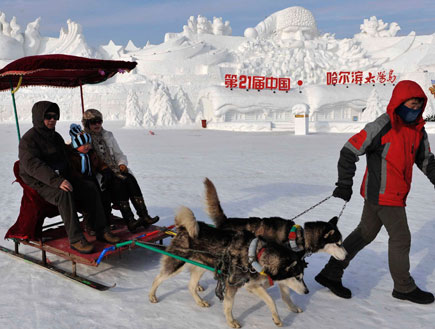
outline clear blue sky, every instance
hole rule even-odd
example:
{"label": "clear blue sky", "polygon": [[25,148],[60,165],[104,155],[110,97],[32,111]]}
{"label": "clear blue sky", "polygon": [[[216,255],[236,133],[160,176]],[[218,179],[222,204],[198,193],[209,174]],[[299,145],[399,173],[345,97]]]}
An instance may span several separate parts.
{"label": "clear blue sky", "polygon": [[143,47],[149,39],[152,44],[162,43],[166,32],[181,32],[189,17],[201,14],[211,20],[213,16],[222,17],[224,21],[229,20],[233,30],[233,35],[243,35],[244,29],[253,26],[274,12],[292,6],[303,6],[313,13],[320,31],[335,33],[337,38],[351,37],[360,31],[359,27],[365,17],[375,16],[387,23],[396,22],[402,27],[398,35],[405,35],[414,30],[418,35],[435,33],[435,2],[431,0],[388,0],[384,1],[322,0],[289,1],[279,0],[118,0],[0,0],[0,11],[4,12],[8,21],[15,15],[23,31],[29,22],[41,16],[40,31],[43,36],[58,37],[60,28],[67,26],[66,22],[68,17],[81,25],[87,43],[92,46],[107,44],[111,39],[117,44],[126,45],[130,39],[139,47]]}

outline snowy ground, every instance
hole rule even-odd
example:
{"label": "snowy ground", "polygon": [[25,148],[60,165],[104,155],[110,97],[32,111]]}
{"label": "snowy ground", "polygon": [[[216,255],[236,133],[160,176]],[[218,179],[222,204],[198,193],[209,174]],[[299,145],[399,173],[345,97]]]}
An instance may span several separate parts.
{"label": "snowy ground", "polygon": [[[153,136],[145,130],[121,129],[121,124],[106,122],[105,127],[114,132],[126,154],[141,186],[151,214],[161,215],[160,225],[169,225],[173,223],[174,210],[182,204],[192,208],[198,219],[208,221],[203,210],[203,178],[208,177],[215,183],[224,209],[227,215],[292,217],[331,194],[336,177],[336,164],[340,148],[351,134],[328,134],[318,133],[305,136],[295,136],[292,132],[240,133],[204,129],[188,130],[156,130]],[[164,282],[157,292],[160,303],[151,305],[147,297],[153,278],[158,274],[160,255],[140,248],[103,262],[98,268],[78,266],[79,273],[106,283],[116,282],[117,286],[106,292],[98,292],[6,255],[0,253],[0,328],[151,328],[155,329],[178,328],[227,328],[221,304],[214,294],[215,283],[210,272],[205,275],[202,281],[207,290],[202,294],[212,303],[209,309],[198,308],[187,290],[188,272]],[[303,296],[293,294],[294,301],[305,310],[302,314],[295,314],[288,311],[280,299],[278,290],[275,286],[268,290],[275,300],[285,328],[432,328],[435,320],[434,305],[418,305],[391,298],[392,284],[387,263],[387,235],[384,228],[375,241],[358,255],[345,274],[344,283],[354,292],[351,300],[340,299],[315,282],[314,277],[329,258],[324,253],[310,256],[304,278],[311,292]],[[433,251],[435,193],[432,185],[415,166],[413,187],[408,199],[408,215],[413,241],[411,252],[411,271],[419,287],[435,292],[435,256]],[[10,185],[13,180],[12,166],[17,157],[17,139],[14,125],[0,124],[0,181],[4,182],[0,190],[0,206],[3,212],[0,222],[0,236],[4,236],[7,229],[16,220],[22,191],[18,184]],[[263,302],[242,289],[236,297],[234,315],[245,328],[274,328],[269,311]],[[359,161],[353,198],[347,207],[339,223],[339,227],[345,237],[358,224],[362,207],[362,199],[358,194],[365,162]],[[343,202],[333,198],[298,219],[297,223],[313,220],[328,220],[339,212]],[[58,129],[66,138],[69,124],[60,122]],[[69,264],[55,257],[49,257],[52,262],[69,269]],[[2,245],[13,247],[10,241],[2,241]],[[429,135],[430,140],[435,146],[435,135]],[[30,126],[25,125],[20,128],[25,132]],[[36,257],[40,254],[28,250]]]}

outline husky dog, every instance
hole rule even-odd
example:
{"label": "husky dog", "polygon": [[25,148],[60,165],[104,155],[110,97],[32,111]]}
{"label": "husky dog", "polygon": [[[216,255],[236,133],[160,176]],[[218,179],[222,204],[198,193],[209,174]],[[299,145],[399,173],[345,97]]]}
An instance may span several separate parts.
{"label": "husky dog", "polygon": [[[307,294],[308,290],[303,280],[303,273],[305,266],[305,262],[293,252],[288,252],[287,248],[274,242],[268,242],[245,230],[236,232],[229,230],[221,230],[210,226],[202,222],[197,222],[191,210],[183,206],[177,213],[175,220],[177,234],[172,240],[167,249],[168,252],[193,261],[199,262],[210,267],[215,267],[226,255],[227,263],[224,279],[225,291],[223,297],[224,315],[229,326],[235,328],[241,327],[238,321],[233,318],[232,311],[235,294],[240,287],[245,286],[251,292],[263,300],[271,311],[274,323],[278,326],[282,326],[274,301],[266,290],[269,280],[273,280],[288,288],[292,289],[300,294]],[[160,284],[167,279],[181,272],[185,265],[190,266],[191,275],[188,287],[196,303],[202,307],[208,307],[209,303],[201,298],[196,291],[204,289],[197,284],[205,271],[202,267],[190,265],[181,260],[165,255],[162,259],[160,272],[154,280],[149,295],[149,300],[153,303],[157,303],[156,291]]]}
{"label": "husky dog", "polygon": [[306,222],[303,229],[291,220],[287,220],[279,217],[261,218],[256,217],[244,218],[227,218],[222,209],[220,203],[215,186],[207,177],[204,181],[205,188],[206,211],[215,224],[217,228],[226,229],[237,231],[242,230],[247,230],[268,240],[272,240],[288,246],[294,251],[301,252],[306,256],[318,252],[325,252],[331,255],[338,260],[344,260],[347,253],[342,244],[342,237],[340,232],[337,227],[338,218],[334,217],[327,222],[322,221],[310,222]]}

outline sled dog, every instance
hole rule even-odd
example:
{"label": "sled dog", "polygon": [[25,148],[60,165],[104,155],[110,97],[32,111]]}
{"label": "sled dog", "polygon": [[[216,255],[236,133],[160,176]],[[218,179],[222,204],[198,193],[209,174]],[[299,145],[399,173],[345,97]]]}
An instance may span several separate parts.
{"label": "sled dog", "polygon": [[278,217],[260,218],[256,217],[244,218],[227,218],[221,207],[217,192],[213,183],[206,177],[204,181],[205,190],[206,211],[215,224],[217,228],[233,230],[234,231],[247,230],[268,240],[272,240],[278,243],[288,246],[294,251],[303,253],[306,256],[318,252],[325,252],[331,255],[338,260],[344,260],[347,253],[342,244],[342,236],[337,227],[338,218],[334,217],[327,222],[322,221],[306,222],[303,228],[292,221]]}
{"label": "sled dog", "polygon": [[[243,230],[237,232],[218,229],[196,220],[191,210],[183,206],[177,213],[175,219],[177,233],[166,250],[170,253],[212,267],[220,268],[222,274],[223,300],[224,315],[229,326],[235,328],[241,327],[238,321],[233,317],[232,310],[235,296],[239,288],[243,286],[250,292],[262,299],[266,304],[271,312],[274,323],[278,326],[282,326],[274,301],[265,289],[269,286],[269,279],[278,282],[283,286],[290,288],[300,294],[307,294],[308,290],[303,280],[303,274],[306,263],[294,252],[290,252],[280,244],[257,237],[250,232]],[[198,283],[205,270],[201,267],[192,265],[170,256],[164,255],[162,259],[160,272],[154,280],[148,297],[151,303],[157,303],[156,291],[161,283],[171,277],[181,272],[184,267],[189,267],[191,274],[188,288],[196,303],[202,307],[208,307],[209,303],[201,298],[197,292],[204,290]],[[289,296],[288,297],[289,303],[293,304]]]}

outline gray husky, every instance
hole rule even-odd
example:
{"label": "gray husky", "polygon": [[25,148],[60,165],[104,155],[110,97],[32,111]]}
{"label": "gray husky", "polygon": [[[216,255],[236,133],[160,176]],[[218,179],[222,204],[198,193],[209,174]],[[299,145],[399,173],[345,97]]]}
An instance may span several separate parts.
{"label": "gray husky", "polygon": [[[196,220],[191,210],[183,206],[177,213],[175,219],[177,234],[172,240],[167,249],[168,252],[190,260],[198,262],[211,267],[216,267],[225,257],[227,265],[222,268],[224,289],[223,302],[224,313],[229,326],[235,328],[241,327],[238,321],[233,318],[232,311],[235,294],[240,287],[244,286],[250,292],[262,299],[271,311],[274,323],[278,326],[282,326],[274,301],[266,290],[272,280],[287,288],[291,288],[299,294],[307,294],[308,290],[303,280],[303,273],[306,263],[293,252],[289,252],[284,246],[271,241],[266,241],[247,231],[242,230],[237,232],[218,229]],[[202,307],[208,307],[209,303],[201,298],[197,292],[204,289],[198,284],[201,277],[206,270],[202,267],[190,265],[181,260],[165,255],[162,259],[160,272],[154,280],[149,295],[149,300],[153,303],[157,303],[156,291],[161,283],[171,277],[181,272],[186,265],[190,268],[191,275],[188,287],[196,303]]]}
{"label": "gray husky", "polygon": [[310,222],[305,223],[303,229],[293,221],[278,217],[260,218],[256,217],[244,218],[227,218],[221,207],[215,186],[207,177],[204,181],[205,188],[206,210],[208,214],[213,221],[217,228],[233,230],[234,231],[247,230],[268,240],[272,240],[284,245],[286,245],[294,251],[303,253],[305,256],[317,252],[325,252],[331,255],[338,260],[344,260],[347,253],[342,244],[342,237],[340,232],[337,227],[338,218],[334,217],[327,222],[322,221]]}

